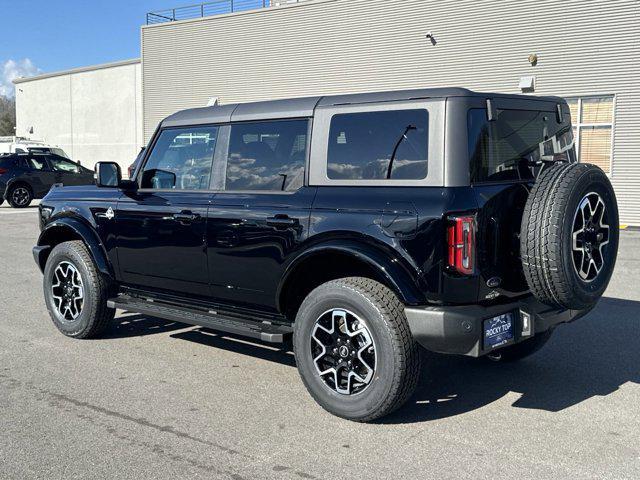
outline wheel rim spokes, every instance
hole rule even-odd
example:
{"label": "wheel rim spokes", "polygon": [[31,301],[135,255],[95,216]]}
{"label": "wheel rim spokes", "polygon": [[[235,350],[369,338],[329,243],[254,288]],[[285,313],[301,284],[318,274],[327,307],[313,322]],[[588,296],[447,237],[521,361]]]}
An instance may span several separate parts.
{"label": "wheel rim spokes", "polygon": [[324,313],[316,320],[311,337],[311,348],[314,365],[318,374],[329,388],[343,395],[350,395],[360,393],[369,386],[375,371],[376,353],[373,338],[365,322],[353,313],[343,309],[333,309]]}
{"label": "wheel rim spokes", "polygon": [[596,278],[605,266],[604,248],[609,242],[610,227],[608,223],[606,208],[604,202],[599,194],[592,192],[584,196],[580,203],[574,217],[572,240],[572,248],[574,267],[580,278],[584,281],[591,282]]}
{"label": "wheel rim spokes", "polygon": [[55,307],[60,318],[67,321],[74,321],[81,313],[83,305],[84,295],[82,279],[76,267],[71,262],[60,262],[54,270],[51,288],[53,301]]}
{"label": "wheel rim spokes", "polygon": [[13,200],[15,204],[21,206],[27,203],[29,197],[29,193],[26,189],[22,187],[17,187],[13,192]]}

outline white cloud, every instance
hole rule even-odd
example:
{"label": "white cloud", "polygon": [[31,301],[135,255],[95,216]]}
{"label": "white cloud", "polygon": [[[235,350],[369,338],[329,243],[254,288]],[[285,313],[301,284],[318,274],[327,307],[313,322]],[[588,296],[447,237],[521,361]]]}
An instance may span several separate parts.
{"label": "white cloud", "polygon": [[17,78],[22,77],[29,77],[41,73],[41,70],[35,66],[29,58],[25,58],[17,61],[12,59],[0,64],[0,95],[8,97],[13,97],[15,92],[12,81]]}

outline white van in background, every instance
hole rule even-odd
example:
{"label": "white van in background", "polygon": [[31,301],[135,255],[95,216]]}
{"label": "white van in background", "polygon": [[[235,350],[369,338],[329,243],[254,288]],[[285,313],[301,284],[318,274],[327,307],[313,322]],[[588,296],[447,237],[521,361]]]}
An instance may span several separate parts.
{"label": "white van in background", "polygon": [[0,155],[15,153],[28,153],[32,152],[45,153],[51,153],[70,159],[69,155],[60,147],[50,145],[42,141],[27,139],[23,137],[5,136],[0,138]]}

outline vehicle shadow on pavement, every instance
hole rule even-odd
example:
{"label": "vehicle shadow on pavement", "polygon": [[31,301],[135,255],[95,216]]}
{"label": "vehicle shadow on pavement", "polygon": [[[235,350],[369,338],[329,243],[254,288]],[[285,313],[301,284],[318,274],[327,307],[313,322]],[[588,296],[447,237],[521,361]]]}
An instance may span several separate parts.
{"label": "vehicle shadow on pavement", "polygon": [[[422,350],[423,362],[420,384],[412,399],[398,411],[378,421],[384,424],[398,424],[420,422],[451,417],[479,409],[513,392],[520,394],[513,407],[557,412],[580,403],[593,397],[610,395],[627,382],[640,383],[640,302],[604,297],[592,313],[572,324],[559,326],[547,345],[536,354],[517,363],[494,363],[488,360],[435,354]],[[290,345],[279,346],[184,324],[136,314],[118,316],[105,338],[121,338],[171,332],[171,338],[188,341],[294,367],[295,361]]]}
{"label": "vehicle shadow on pavement", "polygon": [[116,317],[109,328],[105,333],[103,338],[108,339],[125,338],[158,334],[188,328],[189,325],[181,323],[143,315],[125,312],[125,313]]}
{"label": "vehicle shadow on pavement", "polygon": [[286,344],[280,345],[260,342],[260,341],[237,336],[230,334],[217,332],[204,328],[198,328],[196,329],[177,333],[170,335],[173,338],[190,341],[204,345],[237,353],[293,367],[295,367],[295,359],[290,345]]}
{"label": "vehicle shadow on pavement", "polygon": [[35,210],[39,209],[37,204],[33,204],[26,207],[16,208],[14,208],[7,204],[4,204],[0,206],[0,211],[15,212],[26,211]]}
{"label": "vehicle shadow on pavement", "polygon": [[517,363],[508,364],[494,363],[488,360],[432,354],[424,351],[421,381],[415,394],[408,404],[390,416],[383,419],[379,423],[399,424],[426,421],[454,416],[478,409],[501,398],[510,392],[522,394],[512,407],[558,412],[595,396],[607,396],[627,382],[640,383],[640,302],[604,297],[593,312],[572,324],[559,326],[547,345],[536,354]]}

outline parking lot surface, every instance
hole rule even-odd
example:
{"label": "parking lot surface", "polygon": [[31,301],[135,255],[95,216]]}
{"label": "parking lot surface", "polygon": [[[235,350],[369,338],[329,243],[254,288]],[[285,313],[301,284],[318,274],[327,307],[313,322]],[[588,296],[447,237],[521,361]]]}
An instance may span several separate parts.
{"label": "parking lot surface", "polygon": [[32,260],[31,249],[37,238],[37,209],[15,210],[0,206],[0,478],[219,478],[241,480],[272,478],[311,479],[381,478],[640,479],[640,233],[623,232],[616,272],[605,297],[591,314],[571,325],[559,327],[548,345],[535,356],[511,366],[464,358],[425,354],[420,389],[405,408],[376,424],[356,424],[333,417],[316,405],[299,379],[291,352],[167,321],[120,312],[105,339],[87,341],[71,340],[58,333],[49,318],[42,297],[41,274]]}

